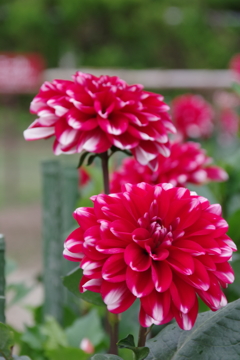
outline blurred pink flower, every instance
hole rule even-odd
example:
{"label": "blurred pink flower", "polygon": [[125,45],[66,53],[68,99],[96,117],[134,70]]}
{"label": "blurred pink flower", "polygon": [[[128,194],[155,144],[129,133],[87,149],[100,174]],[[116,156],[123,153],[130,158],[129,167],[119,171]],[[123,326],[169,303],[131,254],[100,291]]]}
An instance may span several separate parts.
{"label": "blurred pink flower", "polygon": [[95,349],[93,345],[89,339],[87,338],[83,338],[80,344],[80,349],[82,349],[85,353],[92,354],[94,353]]}
{"label": "blurred pink flower", "polygon": [[239,117],[236,111],[230,108],[224,108],[226,109],[222,109],[220,113],[220,129],[223,134],[230,135],[231,137],[235,137],[237,135],[239,128]]}
{"label": "blurred pink flower", "polygon": [[53,148],[55,154],[66,153],[78,153],[84,150],[95,153],[103,153],[113,146],[123,150],[129,149],[140,163],[144,165],[150,162],[154,168],[155,157],[160,153],[168,157],[170,153],[169,148],[168,133],[174,133],[175,129],[167,112],[170,108],[163,101],[163,96],[142,90],[143,86],[138,84],[130,86],[124,81],[117,77],[103,76],[98,77],[88,74],[77,72],[73,77],[74,81],[55,80],[51,83],[46,81],[42,86],[39,93],[33,100],[30,107],[31,112],[39,116],[24,133],[25,140],[34,140],[56,136]]}
{"label": "blurred pink flower", "polygon": [[78,169],[79,173],[79,186],[82,187],[88,184],[91,179],[90,175],[89,174],[85,168],[81,167]]}
{"label": "blurred pink flower", "polygon": [[240,53],[236,54],[231,58],[229,65],[230,68],[233,72],[237,80],[240,81]]}
{"label": "blurred pink flower", "polygon": [[226,181],[228,177],[227,173],[220,167],[210,165],[213,160],[205,154],[207,153],[202,149],[200,144],[193,142],[188,142],[182,143],[176,142],[171,144],[171,153],[170,157],[166,158],[161,155],[158,156],[158,171],[153,171],[147,166],[140,165],[134,158],[125,158],[119,169],[112,174],[111,181],[111,192],[120,192],[123,184],[128,183],[136,184],[140,182],[146,182],[152,184],[152,185],[165,182],[169,182],[174,186],[186,186],[187,183],[198,184],[203,184],[210,181]]}
{"label": "blurred pink flower", "polygon": [[186,94],[176,97],[172,102],[172,107],[173,121],[175,124],[177,129],[184,139],[189,138],[205,138],[210,137],[213,131],[213,119],[214,113],[212,108],[210,104],[205,101],[203,97],[199,95]]}
{"label": "blurred pink flower", "polygon": [[75,210],[74,217],[80,226],[69,235],[65,242],[64,257],[70,260],[80,262],[80,266],[83,270],[83,276],[80,283],[80,292],[88,290],[100,293],[109,311],[113,313],[122,313],[132,305],[136,298],[140,299],[141,306],[139,316],[139,320],[142,326],[147,327],[153,324],[164,324],[175,318],[181,328],[187,330],[191,329],[195,322],[198,312],[198,296],[214,311],[227,304],[227,300],[220,287],[225,287],[234,280],[233,270],[228,262],[236,248],[234,242],[226,235],[228,225],[221,215],[221,206],[217,204],[211,205],[208,200],[184,188],[177,188],[169,184],[161,184],[154,186],[145,183],[141,183],[136,185],[126,184],[123,193],[106,195],[102,194],[92,197],[94,208],[79,208]]}

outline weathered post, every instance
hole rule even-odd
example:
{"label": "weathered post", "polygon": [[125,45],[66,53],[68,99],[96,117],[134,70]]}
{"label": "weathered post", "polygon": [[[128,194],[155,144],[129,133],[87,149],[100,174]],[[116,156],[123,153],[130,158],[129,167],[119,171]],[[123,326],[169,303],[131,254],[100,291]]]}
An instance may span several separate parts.
{"label": "weathered post", "polygon": [[[78,198],[78,173],[76,168],[68,166],[62,168],[61,185],[62,191],[62,201],[61,212],[63,233],[62,236],[62,244],[66,238],[70,233],[73,227],[76,223],[72,215],[72,214],[76,207],[76,203]],[[67,289],[65,289],[64,300],[64,304],[75,310],[74,302],[75,296],[70,293]],[[69,261],[62,257],[63,265],[63,275],[65,275],[69,272],[76,267],[76,263]]]}
{"label": "weathered post", "polygon": [[51,315],[60,323],[62,323],[63,317],[64,288],[61,279],[63,272],[62,266],[63,266],[62,256],[63,246],[62,242],[63,236],[63,228],[61,212],[61,202],[62,198],[61,181],[61,170],[59,161],[47,161],[42,164],[43,184],[43,250],[44,272],[43,277],[45,294],[44,309],[44,316]]}
{"label": "weathered post", "polygon": [[5,244],[4,237],[1,233],[0,235],[0,322],[5,323]]}

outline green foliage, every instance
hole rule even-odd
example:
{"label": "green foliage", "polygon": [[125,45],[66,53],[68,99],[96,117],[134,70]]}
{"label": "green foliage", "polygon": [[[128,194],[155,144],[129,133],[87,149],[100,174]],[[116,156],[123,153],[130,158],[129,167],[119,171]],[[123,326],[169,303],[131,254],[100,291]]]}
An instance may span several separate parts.
{"label": "green foliage", "polygon": [[192,330],[188,331],[181,330],[175,323],[167,326],[154,338],[148,341],[147,345],[150,349],[150,353],[146,360],[180,360],[191,359],[198,360],[209,359],[214,360],[225,359],[238,360],[240,355],[240,335],[239,331],[240,321],[240,300],[238,300],[227,305],[227,306],[216,312],[209,311],[199,315],[195,325]]}
{"label": "green foliage", "polygon": [[119,348],[125,348],[133,351],[135,358],[135,360],[142,360],[146,358],[148,356],[149,352],[149,348],[147,347],[136,347],[135,344],[133,335],[129,334],[125,339],[120,340],[117,344]]}
{"label": "green foliage", "polygon": [[96,309],[92,309],[89,313],[81,317],[74,322],[71,327],[66,329],[66,335],[69,345],[75,347],[79,347],[80,344],[83,338],[89,339],[94,346],[96,346],[103,341],[106,335],[103,329]]}
{"label": "green foliage", "polygon": [[69,348],[63,348],[51,350],[46,351],[46,354],[49,359],[50,360],[67,360],[65,359],[74,360],[85,360],[89,359],[89,355],[87,354],[83,351],[81,349],[73,348],[67,347]]}
{"label": "green foliage", "polygon": [[63,283],[65,287],[75,295],[80,298],[88,302],[92,303],[96,305],[104,305],[100,294],[89,291],[83,292],[85,293],[80,293],[79,288],[79,284],[82,277],[82,271],[83,270],[78,267],[72,271],[67,275],[63,278]]}
{"label": "green foliage", "polygon": [[0,323],[0,354],[3,358],[4,359],[8,360],[12,360],[12,348],[14,344],[14,335],[13,333],[8,326],[2,323]]}
{"label": "green foliage", "polygon": [[76,55],[78,65],[113,67],[115,66],[135,68],[147,67],[184,68],[217,68],[226,67],[231,55],[238,51],[238,23],[234,20],[231,10],[239,10],[239,5],[233,0],[226,2],[218,0],[195,1],[191,2],[187,0],[181,1],[173,0],[170,5],[168,0],[155,1],[147,0],[73,0],[69,1],[59,0],[52,1],[46,0],[36,0],[33,7],[30,0],[4,0],[0,6],[1,13],[0,26],[1,35],[0,44],[1,48],[10,51],[38,51],[46,57],[48,66],[57,66],[60,56],[70,50]]}

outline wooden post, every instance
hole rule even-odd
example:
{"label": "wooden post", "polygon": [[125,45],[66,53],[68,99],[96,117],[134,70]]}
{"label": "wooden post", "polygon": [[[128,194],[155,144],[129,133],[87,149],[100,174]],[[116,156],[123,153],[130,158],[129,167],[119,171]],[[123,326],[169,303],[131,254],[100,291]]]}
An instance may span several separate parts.
{"label": "wooden post", "polygon": [[61,190],[61,178],[60,180],[61,172],[60,163],[57,161],[47,161],[42,164],[43,184],[43,233],[44,272],[43,276],[45,293],[44,312],[44,316],[51,315],[60,323],[62,323],[63,319],[64,288],[61,279],[63,272],[62,265],[63,263],[62,258],[63,246],[62,242],[63,236],[63,228],[61,212],[62,203],[61,202],[62,197]]}
{"label": "wooden post", "polygon": [[4,237],[1,233],[0,235],[0,322],[5,323],[5,244]]}

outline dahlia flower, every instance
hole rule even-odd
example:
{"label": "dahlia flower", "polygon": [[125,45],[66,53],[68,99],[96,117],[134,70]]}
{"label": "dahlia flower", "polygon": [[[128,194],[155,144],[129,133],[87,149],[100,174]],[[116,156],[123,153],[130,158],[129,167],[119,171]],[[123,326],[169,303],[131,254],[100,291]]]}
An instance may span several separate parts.
{"label": "dahlia flower", "polygon": [[205,138],[209,137],[212,133],[213,129],[213,118],[214,114],[211,105],[206,102],[202,96],[198,95],[186,94],[177,97],[173,100],[172,104],[172,108],[173,120],[175,124],[177,129],[184,139],[189,138]]}
{"label": "dahlia flower", "polygon": [[240,54],[238,53],[239,54],[235,54],[231,59],[229,65],[230,68],[233,72],[236,78],[236,80],[240,81]]}
{"label": "dahlia flower", "polygon": [[121,313],[128,309],[138,297],[141,305],[139,316],[140,323],[144,328],[154,324],[164,324],[175,318],[181,328],[187,330],[191,329],[195,322],[198,312],[198,296],[214,311],[227,304],[227,300],[220,287],[225,287],[234,280],[233,270],[228,262],[236,248],[235,244],[226,234],[228,227],[227,223],[221,216],[221,207],[217,204],[211,205],[208,200],[184,188],[174,187],[170,184],[160,184],[153,186],[146,183],[141,183],[136,185],[126,184],[124,192],[107,195],[103,194],[92,197],[93,208],[79,208],[75,210],[74,217],[80,226],[69,235],[65,242],[64,256],[69,260],[79,262],[84,273],[79,286],[81,292],[88,290],[100,293],[109,311],[113,313]]}
{"label": "dahlia flower", "polygon": [[188,183],[196,184],[200,185],[210,181],[224,181],[228,179],[227,173],[220,167],[210,165],[212,161],[212,159],[206,155],[200,144],[193,142],[187,142],[183,143],[177,142],[173,142],[170,147],[171,152],[170,157],[166,158],[161,155],[158,156],[158,167],[157,171],[153,171],[147,166],[140,165],[134,158],[125,158],[119,169],[112,174],[111,181],[111,192],[120,192],[122,184],[129,183],[136,184],[142,182],[146,182],[152,184],[152,185],[165,182],[169,182],[174,186],[184,186]]}
{"label": "dahlia flower", "polygon": [[169,157],[169,146],[168,133],[174,133],[175,129],[167,112],[170,108],[163,101],[163,96],[142,90],[143,86],[138,84],[134,85],[129,85],[118,77],[102,76],[98,77],[78,71],[73,77],[74,81],[58,80],[51,82],[45,82],[41,87],[40,91],[33,100],[30,107],[31,112],[39,116],[24,133],[25,140],[35,140],[55,136],[53,148],[55,154],[66,153],[78,153],[84,150],[95,153],[103,153],[113,146],[123,150],[129,149],[140,163],[144,165],[150,162],[154,167],[154,160],[159,153]]}

